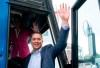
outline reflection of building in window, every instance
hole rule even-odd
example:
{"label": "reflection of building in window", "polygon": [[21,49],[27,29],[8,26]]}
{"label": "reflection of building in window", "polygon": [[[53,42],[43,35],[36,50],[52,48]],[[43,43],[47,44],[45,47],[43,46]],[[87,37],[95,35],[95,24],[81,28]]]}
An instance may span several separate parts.
{"label": "reflection of building in window", "polygon": [[84,59],[83,56],[83,52],[82,47],[78,46],[78,59],[82,59],[80,60]]}

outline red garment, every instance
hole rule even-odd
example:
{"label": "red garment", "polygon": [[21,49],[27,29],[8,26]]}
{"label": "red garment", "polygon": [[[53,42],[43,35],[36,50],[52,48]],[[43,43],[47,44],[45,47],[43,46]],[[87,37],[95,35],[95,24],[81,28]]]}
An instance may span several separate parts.
{"label": "red garment", "polygon": [[21,29],[20,30],[18,36],[19,37],[17,37],[15,29],[12,29],[11,27],[10,32],[9,39],[10,43],[9,41],[9,47],[10,45],[12,50],[11,51],[11,58],[16,58],[18,54],[19,51],[19,56],[20,58],[24,58],[28,55],[30,54],[29,48],[28,45],[28,40],[27,42],[28,38],[27,40],[28,36],[31,36],[29,35],[33,32],[29,29],[23,29],[25,28]]}

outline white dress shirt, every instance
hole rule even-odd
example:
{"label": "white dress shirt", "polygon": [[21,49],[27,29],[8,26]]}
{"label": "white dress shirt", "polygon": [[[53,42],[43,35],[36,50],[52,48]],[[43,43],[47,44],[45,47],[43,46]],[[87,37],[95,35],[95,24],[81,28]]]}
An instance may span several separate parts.
{"label": "white dress shirt", "polygon": [[41,68],[41,53],[40,55],[41,47],[40,49],[36,51],[37,52],[32,51],[30,60],[28,66],[28,68]]}

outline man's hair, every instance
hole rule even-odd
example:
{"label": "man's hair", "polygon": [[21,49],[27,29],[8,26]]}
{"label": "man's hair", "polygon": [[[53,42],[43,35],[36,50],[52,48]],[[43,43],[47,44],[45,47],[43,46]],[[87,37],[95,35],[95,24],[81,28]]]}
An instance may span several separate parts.
{"label": "man's hair", "polygon": [[32,37],[32,35],[37,34],[41,35],[41,39],[42,38],[42,34],[39,32],[33,32],[31,35],[31,39]]}

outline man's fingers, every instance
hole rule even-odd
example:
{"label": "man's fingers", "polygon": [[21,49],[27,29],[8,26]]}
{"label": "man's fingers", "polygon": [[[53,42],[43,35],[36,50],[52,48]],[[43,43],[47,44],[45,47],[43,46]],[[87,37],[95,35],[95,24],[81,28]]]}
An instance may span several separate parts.
{"label": "man's fingers", "polygon": [[68,6],[68,14],[70,14],[70,6]]}
{"label": "man's fingers", "polygon": [[62,9],[64,9],[64,2],[62,5]]}
{"label": "man's fingers", "polygon": [[65,4],[65,9],[67,12],[67,4]]}

